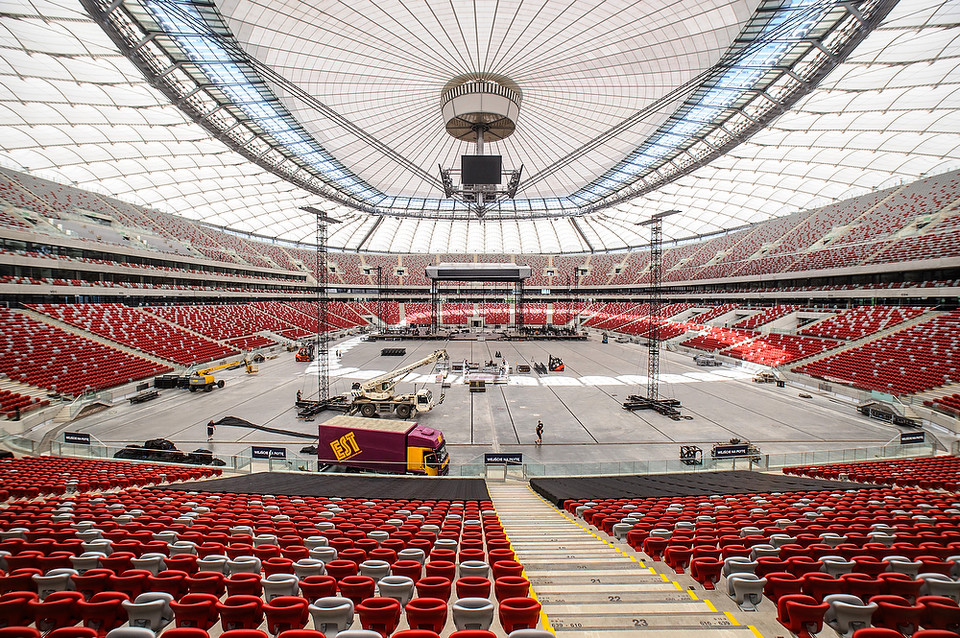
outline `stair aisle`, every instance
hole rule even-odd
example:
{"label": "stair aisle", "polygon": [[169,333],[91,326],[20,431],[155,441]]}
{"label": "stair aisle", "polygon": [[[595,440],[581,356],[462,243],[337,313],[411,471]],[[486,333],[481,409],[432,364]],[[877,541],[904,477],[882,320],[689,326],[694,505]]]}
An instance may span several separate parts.
{"label": "stair aisle", "polygon": [[616,638],[635,635],[639,631],[649,632],[659,638],[693,635],[697,638],[751,638],[759,634],[749,627],[738,624],[732,615],[717,611],[712,604],[683,589],[668,577],[660,575],[592,533],[544,500],[524,483],[491,483],[488,490],[513,550],[523,565],[533,593],[543,607],[542,624],[563,638],[588,637]]}

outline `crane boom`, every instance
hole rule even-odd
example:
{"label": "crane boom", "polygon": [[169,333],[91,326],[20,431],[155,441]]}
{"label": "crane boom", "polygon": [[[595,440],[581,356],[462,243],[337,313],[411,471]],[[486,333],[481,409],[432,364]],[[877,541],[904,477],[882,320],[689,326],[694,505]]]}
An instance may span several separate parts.
{"label": "crane boom", "polygon": [[439,349],[426,357],[414,362],[360,383],[357,392],[372,399],[385,399],[391,396],[396,385],[406,374],[425,365],[448,359],[448,355],[446,349]]}

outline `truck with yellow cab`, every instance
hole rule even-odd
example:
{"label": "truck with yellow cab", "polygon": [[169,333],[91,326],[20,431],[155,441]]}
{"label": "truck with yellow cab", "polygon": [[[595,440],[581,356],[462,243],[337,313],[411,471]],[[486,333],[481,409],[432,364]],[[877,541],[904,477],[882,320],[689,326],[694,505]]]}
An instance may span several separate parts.
{"label": "truck with yellow cab", "polygon": [[336,469],[353,469],[373,472],[435,476],[447,475],[449,469],[449,459],[442,431],[415,422],[382,418],[373,418],[339,415],[327,420],[319,426],[318,462]]}

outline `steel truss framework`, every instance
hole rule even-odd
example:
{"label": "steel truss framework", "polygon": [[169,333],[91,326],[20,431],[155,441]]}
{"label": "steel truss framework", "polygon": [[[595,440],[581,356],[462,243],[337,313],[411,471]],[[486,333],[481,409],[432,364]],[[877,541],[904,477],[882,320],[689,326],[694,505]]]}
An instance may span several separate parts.
{"label": "steel truss framework", "polygon": [[[549,177],[670,104],[680,104],[655,133],[608,172],[574,193],[557,193],[557,197],[505,200],[487,210],[486,220],[577,216],[601,211],[657,189],[731,151],[813,90],[824,76],[837,66],[895,5],[897,0],[811,0],[792,13],[781,0],[765,0],[720,62],[524,180],[519,187],[520,192]],[[372,150],[392,158],[402,172],[443,190],[438,179],[422,168],[245,53],[212,3],[153,0],[121,2],[82,0],[82,4],[122,51],[171,101],[222,142],[256,164],[307,191],[354,210],[381,215],[438,219],[469,219],[471,207],[438,199],[409,198],[375,190],[325,152],[289,113],[267,84],[274,84],[323,113],[335,125],[365,141]],[[264,100],[287,121],[284,130],[298,131],[311,141],[309,153],[327,156],[330,170],[318,170],[295,148],[249,115],[248,104],[239,103],[205,71],[203,60],[194,60],[184,52],[182,34],[169,34],[154,17],[162,10],[171,22],[191,28],[190,36],[202,37],[222,48]],[[787,11],[787,17],[770,28],[777,10]]]}

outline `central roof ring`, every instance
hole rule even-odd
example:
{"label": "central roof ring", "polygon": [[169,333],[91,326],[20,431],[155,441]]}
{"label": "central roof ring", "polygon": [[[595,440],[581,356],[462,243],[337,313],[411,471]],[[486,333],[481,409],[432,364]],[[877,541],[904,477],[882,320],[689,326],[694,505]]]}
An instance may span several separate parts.
{"label": "central roof ring", "polygon": [[509,137],[515,130],[523,93],[514,82],[503,75],[482,73],[458,76],[449,81],[443,88],[440,101],[447,133],[457,139],[468,142],[478,142],[478,133],[482,132],[482,141],[498,141]]}

